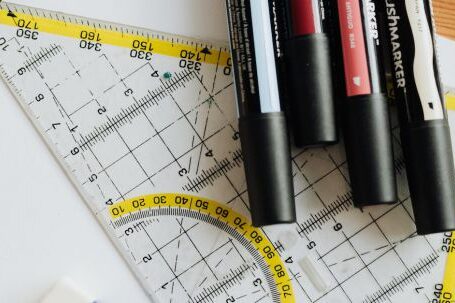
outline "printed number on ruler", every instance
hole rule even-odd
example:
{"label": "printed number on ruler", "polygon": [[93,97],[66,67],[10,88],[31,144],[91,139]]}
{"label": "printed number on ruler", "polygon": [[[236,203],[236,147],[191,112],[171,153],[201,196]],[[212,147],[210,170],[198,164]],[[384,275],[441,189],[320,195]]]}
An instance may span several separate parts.
{"label": "printed number on ruler", "polygon": [[453,267],[454,258],[446,258],[455,249],[452,234],[420,237],[416,235],[405,179],[402,157],[397,153],[396,168],[400,176],[400,205],[361,210],[353,209],[344,155],[340,146],[294,152],[293,164],[298,214],[298,223],[257,229],[250,225],[245,181],[236,120],[231,61],[226,47],[179,37],[9,4],[0,3],[0,63],[2,76],[116,245],[151,298],[159,302],[374,302],[448,302],[452,299],[455,282],[452,271],[444,272],[445,265]]}

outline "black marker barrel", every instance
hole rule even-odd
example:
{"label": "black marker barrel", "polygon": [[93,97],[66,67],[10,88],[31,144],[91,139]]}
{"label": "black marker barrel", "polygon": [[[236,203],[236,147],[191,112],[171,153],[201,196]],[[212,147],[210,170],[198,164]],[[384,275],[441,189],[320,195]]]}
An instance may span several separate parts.
{"label": "black marker barrel", "polygon": [[396,98],[399,112],[402,143],[406,162],[408,179],[418,233],[425,234],[455,230],[455,175],[450,133],[440,79],[439,76],[432,18],[431,1],[425,0],[385,0],[385,9],[388,16],[388,24],[391,55],[394,70]]}
{"label": "black marker barrel", "polygon": [[227,0],[227,9],[238,106],[240,135],[245,164],[245,168],[252,219],[255,226],[260,226],[281,223],[295,222],[295,208],[290,147],[285,115],[281,108],[278,78],[278,58],[280,54],[280,46],[278,40],[277,18],[274,1],[258,0]]}
{"label": "black marker barrel", "polygon": [[341,37],[345,75],[347,100],[344,105],[344,130],[346,150],[355,206],[365,206],[377,204],[392,203],[397,202],[397,194],[389,116],[388,103],[385,86],[385,77],[382,64],[382,41],[378,27],[377,5],[381,0],[338,0],[338,5]]}
{"label": "black marker barrel", "polygon": [[284,55],[286,64],[286,82],[290,108],[294,139],[296,146],[301,147],[336,143],[338,139],[336,120],[333,82],[332,77],[332,67],[330,41],[327,33],[326,18],[324,2],[320,0],[283,0],[288,21]]}

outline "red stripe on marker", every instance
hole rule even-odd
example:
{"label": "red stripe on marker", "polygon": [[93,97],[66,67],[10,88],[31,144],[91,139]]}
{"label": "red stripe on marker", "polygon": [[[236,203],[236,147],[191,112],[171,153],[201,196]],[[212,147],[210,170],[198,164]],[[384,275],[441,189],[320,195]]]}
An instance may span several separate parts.
{"label": "red stripe on marker", "polygon": [[312,0],[292,0],[292,4],[293,24],[294,35],[297,36],[312,34],[316,33],[315,19]]}
{"label": "red stripe on marker", "polygon": [[340,18],[340,24],[345,71],[347,95],[350,97],[353,96],[371,94],[371,88],[369,74],[369,70],[361,14],[359,0],[338,0],[338,6]]}

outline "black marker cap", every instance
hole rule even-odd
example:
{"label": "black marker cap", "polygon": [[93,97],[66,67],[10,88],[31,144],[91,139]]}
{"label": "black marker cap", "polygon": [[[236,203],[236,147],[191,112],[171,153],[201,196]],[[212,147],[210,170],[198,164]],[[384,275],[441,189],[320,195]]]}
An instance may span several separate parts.
{"label": "black marker cap", "polygon": [[313,146],[336,143],[338,139],[335,110],[334,93],[332,77],[332,65],[330,53],[330,41],[326,34],[321,33],[290,38],[285,45],[286,71],[286,82],[288,97],[290,104],[289,108],[291,116],[294,140],[297,147]]}
{"label": "black marker cap", "polygon": [[376,94],[357,96],[348,98],[345,104],[345,144],[348,161],[351,185],[353,193],[354,204],[359,207],[381,204],[397,203],[397,194],[396,181],[393,158],[392,139],[390,127],[390,121],[387,97],[383,94]]}
{"label": "black marker cap", "polygon": [[425,126],[413,127],[407,130],[402,130],[401,134],[407,167],[407,172],[412,202],[418,234],[428,234],[455,230],[455,173],[449,126],[447,120],[439,120],[437,121],[425,122]]}
{"label": "black marker cap", "polygon": [[253,225],[258,227],[268,225],[283,223],[290,223],[295,222],[296,218],[290,147],[286,124],[285,116],[283,112],[275,113],[263,113],[240,118],[239,127],[247,181],[250,206],[252,217]]}

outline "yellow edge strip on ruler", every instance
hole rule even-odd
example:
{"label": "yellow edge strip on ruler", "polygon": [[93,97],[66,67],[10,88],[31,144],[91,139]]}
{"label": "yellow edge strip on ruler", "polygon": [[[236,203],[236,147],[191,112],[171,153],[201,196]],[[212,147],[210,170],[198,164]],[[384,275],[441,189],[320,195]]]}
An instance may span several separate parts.
{"label": "yellow edge strip on ruler", "polygon": [[450,93],[449,92],[446,96],[446,105],[448,110],[455,110],[455,95]]}
{"label": "yellow edge strip on ruler", "polygon": [[275,281],[280,297],[282,303],[295,303],[295,298],[292,288],[291,279],[280,257],[268,239],[260,229],[253,226],[246,217],[215,201],[184,194],[178,194],[168,193],[166,194],[157,194],[149,195],[127,200],[113,205],[109,207],[109,211],[111,218],[115,220],[133,213],[151,209],[166,208],[179,208],[204,214],[212,217],[224,223],[242,235],[260,254],[268,266],[271,273]]}
{"label": "yellow edge strip on ruler", "polygon": [[[8,10],[4,8],[0,10],[0,24],[16,27],[18,20],[22,19],[27,24],[32,24],[31,29],[34,29],[35,23],[37,27],[36,31],[72,38],[80,40],[82,31],[98,33],[100,39],[99,43],[128,48],[133,48],[133,43],[136,39],[141,42],[151,43],[153,48],[152,53],[157,54],[180,58],[182,50],[191,51],[196,53],[194,59],[196,62],[197,54],[203,49],[204,45],[177,43],[163,39],[158,38],[158,34],[154,37],[147,37],[143,35],[126,33],[112,29],[105,29],[88,24],[86,25],[74,23],[68,20],[63,21],[19,12],[14,12],[17,18],[7,16]],[[212,64],[218,64],[222,66],[228,65],[230,56],[229,52],[225,49],[211,49],[211,55],[207,55],[201,54],[199,57],[201,62]],[[206,46],[210,49],[210,44]]]}
{"label": "yellow edge strip on ruler", "polygon": [[[448,248],[454,250],[453,252],[449,252],[448,255],[446,263],[445,273],[443,283],[443,288],[442,295],[444,300],[445,298],[445,293],[451,298],[450,303],[455,297],[455,232],[453,232],[451,244]],[[449,300],[445,301],[440,301],[443,302],[449,302]]]}
{"label": "yellow edge strip on ruler", "polygon": [[[81,31],[94,32],[101,38],[100,43],[127,48],[133,48],[133,43],[136,39],[141,42],[151,43],[153,49],[152,53],[157,54],[180,58],[182,50],[192,51],[196,53],[202,51],[202,46],[193,45],[169,41],[164,38],[162,39],[155,37],[147,37],[144,35],[126,33],[112,29],[105,29],[88,24],[86,25],[75,23],[68,20],[63,21],[19,12],[14,12],[17,18],[7,17],[8,10],[4,8],[0,10],[0,24],[16,27],[18,20],[23,19],[27,25],[30,22],[37,25],[37,31],[81,40]],[[222,66],[230,65],[230,53],[225,49],[210,49],[212,55],[203,55],[199,56],[203,62],[211,64],[218,64]],[[446,97],[447,103],[448,110],[455,110],[455,95],[449,93]]]}

